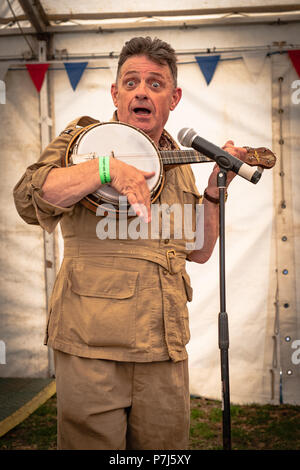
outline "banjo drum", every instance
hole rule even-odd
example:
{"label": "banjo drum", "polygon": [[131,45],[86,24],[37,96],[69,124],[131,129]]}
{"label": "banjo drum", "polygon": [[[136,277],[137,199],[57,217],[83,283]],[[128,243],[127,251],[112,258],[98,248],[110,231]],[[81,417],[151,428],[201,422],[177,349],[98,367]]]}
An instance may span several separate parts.
{"label": "banjo drum", "polygon": [[[114,121],[92,124],[79,130],[71,139],[62,163],[65,167],[84,162],[102,156],[112,156],[143,171],[154,172],[154,176],[146,180],[152,203],[157,199],[163,187],[164,181],[164,165],[177,165],[207,162],[213,162],[213,160],[192,149],[186,150],[159,150],[153,141],[142,131],[128,124]],[[119,199],[120,195],[109,183],[101,185],[97,191],[84,197],[80,202],[95,213],[100,204],[109,211],[120,212],[127,211],[129,203],[121,207]],[[276,158],[272,151],[264,147],[255,148],[245,147],[247,151],[245,162],[251,166],[257,166],[257,170],[260,174],[265,168],[270,169],[276,164]]]}
{"label": "banjo drum", "polygon": [[[103,122],[89,126],[74,136],[76,139],[70,142],[66,155],[64,165],[68,166],[81,163],[100,156],[112,156],[143,171],[151,172],[155,172],[154,176],[146,180],[150,192],[151,202],[154,202],[159,195],[163,186],[163,165],[160,153],[152,140],[142,131],[128,124],[117,122]],[[102,204],[109,208],[108,204],[114,206],[118,212],[120,195],[109,183],[101,185],[99,189],[93,193],[85,197],[81,202],[87,207],[95,212],[98,206]]]}

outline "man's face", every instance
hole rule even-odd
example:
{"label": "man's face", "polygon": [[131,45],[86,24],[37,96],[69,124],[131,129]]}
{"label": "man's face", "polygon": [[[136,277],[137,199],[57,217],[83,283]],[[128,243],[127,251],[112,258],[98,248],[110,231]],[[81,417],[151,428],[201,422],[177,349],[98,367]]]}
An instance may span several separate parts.
{"label": "man's face", "polygon": [[174,109],[180,100],[181,96],[181,88],[175,88],[171,72],[167,64],[161,65],[154,62],[145,56],[137,56],[129,57],[121,67],[117,83],[112,85],[111,90],[113,101],[117,109],[119,121],[132,125],[143,131],[151,137],[157,145],[170,111]]}

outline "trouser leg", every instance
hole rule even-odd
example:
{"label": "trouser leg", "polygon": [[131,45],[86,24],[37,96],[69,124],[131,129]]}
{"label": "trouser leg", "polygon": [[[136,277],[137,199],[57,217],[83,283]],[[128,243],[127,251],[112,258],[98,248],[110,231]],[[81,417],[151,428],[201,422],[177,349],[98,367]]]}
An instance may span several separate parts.
{"label": "trouser leg", "polygon": [[132,405],[129,412],[127,434],[127,449],[143,450],[150,449],[163,449],[167,450],[178,449],[188,449],[190,418],[190,402],[188,372],[188,360],[175,363],[171,361],[158,362],[145,364],[135,364],[132,397]]}
{"label": "trouser leg", "polygon": [[127,409],[131,403],[131,384],[127,377],[131,375],[132,363],[117,363],[119,362],[84,358],[70,355],[59,351],[55,351],[56,386],[57,392],[57,439],[58,449],[72,450],[77,449],[95,450],[114,449],[122,450],[126,448],[127,414]]}
{"label": "trouser leg", "polygon": [[134,449],[138,450],[155,449],[186,449],[188,445],[189,427],[189,402],[188,369],[187,360],[176,363],[169,361],[150,363],[132,363],[83,358],[55,351],[58,425],[58,449],[78,449],[111,450]]}

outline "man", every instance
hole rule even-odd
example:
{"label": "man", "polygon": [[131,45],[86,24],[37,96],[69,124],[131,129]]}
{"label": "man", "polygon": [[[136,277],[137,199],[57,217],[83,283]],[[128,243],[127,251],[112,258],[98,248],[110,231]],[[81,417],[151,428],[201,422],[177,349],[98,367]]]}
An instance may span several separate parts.
{"label": "man", "polygon": [[[103,182],[97,159],[62,169],[60,163],[75,125],[84,126],[97,121],[85,117],[71,123],[65,131],[46,148],[38,163],[30,166],[14,190],[16,207],[26,222],[37,224],[51,232],[60,221],[65,245],[63,262],[56,281],[51,301],[45,343],[54,349],[56,373],[58,409],[58,449],[184,449],[188,447],[189,423],[189,398],[187,354],[185,346],[189,339],[188,316],[186,302],[191,300],[192,292],[185,268],[186,259],[200,263],[207,262],[218,238],[218,190],[216,182],[218,167],[214,168],[204,195],[204,244],[200,250],[188,251],[185,239],[170,238],[127,240],[109,239],[99,240],[96,235],[96,228],[99,218],[80,203],[83,198],[97,190]],[[111,87],[112,98],[116,108],[114,119],[132,125],[146,133],[161,150],[179,148],[164,128],[170,112],[175,109],[183,94],[177,84],[176,56],[172,47],[160,40],[148,38],[132,38],[125,44],[120,56],[116,82]],[[117,159],[109,158],[109,182],[119,193],[127,197],[136,214],[151,224],[151,206],[147,180],[153,174],[141,171]],[[185,165],[166,169],[164,186],[157,204],[173,205],[192,204],[195,210],[200,198],[190,166]],[[223,148],[242,159],[246,151],[235,147],[230,140]],[[228,184],[234,175],[228,174]]]}

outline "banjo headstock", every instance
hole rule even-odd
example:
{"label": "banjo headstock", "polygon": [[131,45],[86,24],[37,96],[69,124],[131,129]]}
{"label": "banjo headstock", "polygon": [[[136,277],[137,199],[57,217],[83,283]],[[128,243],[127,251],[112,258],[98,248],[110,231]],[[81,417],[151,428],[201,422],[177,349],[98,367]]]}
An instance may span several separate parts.
{"label": "banjo headstock", "polygon": [[245,146],[244,148],[247,150],[247,155],[245,161],[248,165],[253,166],[259,166],[265,169],[270,169],[274,167],[276,162],[276,157],[274,153],[270,150],[264,147],[254,148]]}

